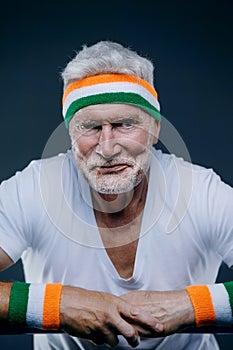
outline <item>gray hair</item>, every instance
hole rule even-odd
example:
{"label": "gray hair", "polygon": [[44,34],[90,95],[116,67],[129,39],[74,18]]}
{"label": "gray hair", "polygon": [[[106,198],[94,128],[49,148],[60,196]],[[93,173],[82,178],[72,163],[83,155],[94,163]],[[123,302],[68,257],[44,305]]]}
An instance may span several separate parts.
{"label": "gray hair", "polygon": [[118,43],[110,41],[101,41],[89,47],[83,45],[82,49],[76,55],[67,65],[61,74],[65,89],[68,84],[74,81],[82,79],[93,75],[114,73],[127,74],[141,78],[147,81],[153,86],[153,76],[154,66],[150,60],[141,56],[130,48],[127,48]]}

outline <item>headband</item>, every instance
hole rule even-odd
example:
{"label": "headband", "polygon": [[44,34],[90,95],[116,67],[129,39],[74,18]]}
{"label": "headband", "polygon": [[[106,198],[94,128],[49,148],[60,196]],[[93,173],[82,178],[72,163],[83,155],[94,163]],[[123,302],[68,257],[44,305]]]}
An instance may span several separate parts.
{"label": "headband", "polygon": [[70,121],[70,120],[78,110],[87,106],[98,104],[111,103],[122,103],[132,105],[141,108],[158,121],[161,121],[160,107],[157,93],[153,87],[145,80],[134,76],[123,74],[104,74],[102,75],[97,75],[88,77],[74,82],[68,85],[64,91],[62,103],[63,103],[63,115],[67,129]]}

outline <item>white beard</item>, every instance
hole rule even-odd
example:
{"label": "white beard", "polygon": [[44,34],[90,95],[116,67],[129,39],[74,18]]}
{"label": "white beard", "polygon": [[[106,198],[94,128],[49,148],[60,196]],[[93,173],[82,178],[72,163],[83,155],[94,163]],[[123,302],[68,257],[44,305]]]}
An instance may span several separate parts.
{"label": "white beard", "polygon": [[[99,193],[106,194],[118,194],[128,192],[134,189],[142,180],[147,174],[149,169],[151,158],[151,149],[146,148],[143,152],[136,157],[137,158],[129,157],[125,158],[120,156],[113,159],[109,161],[104,160],[101,156],[95,153],[90,154],[88,157],[84,157],[80,152],[77,145],[73,144],[72,150],[75,158],[80,168],[89,184],[93,189]],[[96,167],[103,166],[112,166],[116,164],[127,164],[130,166],[128,168],[122,171],[116,173],[112,173],[104,174],[100,173]]]}

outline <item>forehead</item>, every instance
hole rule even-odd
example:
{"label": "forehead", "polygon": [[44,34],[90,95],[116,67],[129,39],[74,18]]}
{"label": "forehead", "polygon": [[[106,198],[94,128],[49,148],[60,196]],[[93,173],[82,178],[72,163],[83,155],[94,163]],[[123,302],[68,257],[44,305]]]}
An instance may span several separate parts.
{"label": "forehead", "polygon": [[75,119],[84,120],[91,120],[89,119],[103,121],[105,120],[110,121],[120,117],[131,117],[143,122],[144,121],[150,121],[152,117],[141,109],[137,107],[131,105],[123,104],[119,104],[113,103],[115,104],[100,104],[88,106],[81,109],[74,114]]}

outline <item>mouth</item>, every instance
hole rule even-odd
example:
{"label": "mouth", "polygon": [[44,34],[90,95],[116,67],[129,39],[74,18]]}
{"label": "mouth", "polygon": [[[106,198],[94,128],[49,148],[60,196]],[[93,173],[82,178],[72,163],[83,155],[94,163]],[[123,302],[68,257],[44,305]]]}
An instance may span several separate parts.
{"label": "mouth", "polygon": [[124,170],[130,166],[127,164],[115,164],[117,165],[107,166],[102,166],[98,167],[98,173],[101,174],[113,174],[122,172]]}

